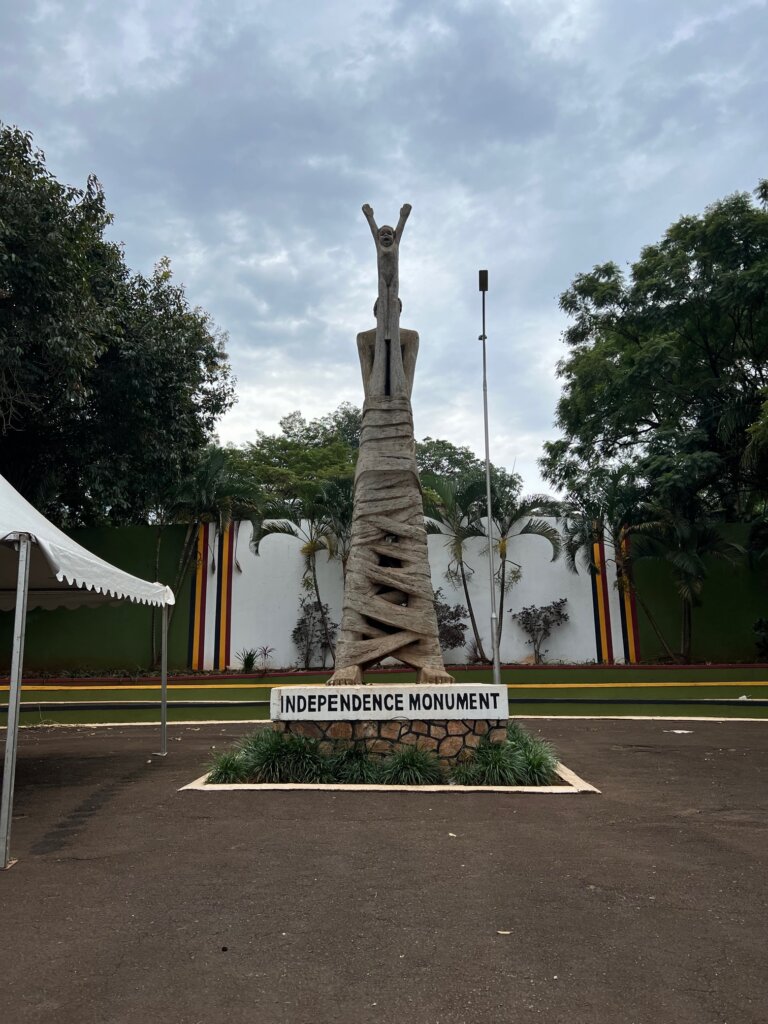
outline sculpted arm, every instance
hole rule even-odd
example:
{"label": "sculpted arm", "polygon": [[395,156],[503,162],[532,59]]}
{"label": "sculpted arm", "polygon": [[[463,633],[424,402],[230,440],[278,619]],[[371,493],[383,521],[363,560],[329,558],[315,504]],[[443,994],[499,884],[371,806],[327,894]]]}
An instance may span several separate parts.
{"label": "sculpted arm", "polygon": [[406,203],[401,207],[400,216],[395,232],[396,243],[399,243],[405,224],[412,209],[410,204]]}
{"label": "sculpted arm", "polygon": [[367,220],[374,239],[378,247],[378,228],[375,221],[372,207],[368,204],[364,204],[362,210]]}

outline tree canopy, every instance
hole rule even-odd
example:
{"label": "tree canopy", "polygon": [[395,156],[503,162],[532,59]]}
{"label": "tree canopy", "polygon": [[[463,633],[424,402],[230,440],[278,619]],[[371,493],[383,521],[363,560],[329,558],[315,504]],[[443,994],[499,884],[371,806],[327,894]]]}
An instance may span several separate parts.
{"label": "tree canopy", "polygon": [[577,276],[559,303],[572,320],[563,337],[570,350],[557,371],[564,382],[556,419],[564,437],[546,445],[541,468],[552,484],[572,490],[575,481],[608,464],[631,463],[642,478],[679,487],[683,477],[709,510],[727,519],[749,518],[766,494],[766,457],[744,458],[751,440],[761,438],[759,423],[768,384],[768,182],[761,182],[753,196],[739,192],[712,204],[699,216],[684,216],[671,226],[658,244],[646,246],[627,276],[612,262]]}
{"label": "tree canopy", "polygon": [[193,469],[199,455],[212,438],[215,421],[234,402],[234,386],[225,351],[225,338],[202,309],[191,308],[182,286],[173,282],[169,261],[161,260],[150,277],[129,272],[121,248],[103,237],[111,219],[99,181],[91,175],[84,189],[61,185],[46,167],[44,153],[34,149],[30,133],[0,124],[0,471],[43,511],[65,525],[102,522],[144,522]]}
{"label": "tree canopy", "polygon": [[328,481],[352,479],[359,443],[362,413],[360,409],[348,403],[342,403],[337,409],[315,420],[307,421],[300,411],[295,411],[279,420],[280,433],[271,434],[257,430],[255,441],[230,448],[232,458],[241,471],[252,475],[272,498],[288,500],[310,488]]}

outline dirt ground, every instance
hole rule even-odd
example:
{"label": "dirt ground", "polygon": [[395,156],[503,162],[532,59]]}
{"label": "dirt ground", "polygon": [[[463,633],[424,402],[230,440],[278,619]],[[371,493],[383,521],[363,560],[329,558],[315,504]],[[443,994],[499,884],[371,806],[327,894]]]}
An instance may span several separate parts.
{"label": "dirt ground", "polygon": [[173,726],[167,759],[156,758],[156,728],[24,730],[20,739],[12,849],[19,862],[0,876],[0,1019],[17,1024],[115,1024],[156,1021],[166,1024],[366,1024],[373,1021],[466,1024],[546,1021],[551,1024],[749,1024],[768,1020],[768,725],[758,722],[556,721],[532,726],[557,744],[564,763],[603,791],[598,795],[177,792],[201,773],[212,746],[225,747],[243,726]]}

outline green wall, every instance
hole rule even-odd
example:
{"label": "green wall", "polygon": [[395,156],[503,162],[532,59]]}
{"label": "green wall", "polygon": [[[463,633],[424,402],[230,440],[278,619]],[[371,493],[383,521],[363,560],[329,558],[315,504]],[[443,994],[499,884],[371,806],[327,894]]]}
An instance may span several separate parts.
{"label": "green wall", "polygon": [[[745,556],[738,557],[736,566],[719,559],[710,559],[708,576],[704,585],[701,605],[693,609],[692,632],[692,660],[702,662],[747,662],[756,660],[755,640],[752,628],[756,619],[768,616],[768,568],[751,566]],[[639,559],[634,563],[638,591],[650,607],[657,624],[673,651],[680,650],[681,606],[672,581],[669,567],[661,560]],[[645,662],[665,659],[665,652],[641,608],[638,604],[641,661]],[[748,527],[733,524],[724,528],[727,539],[746,547]]]}
{"label": "green wall", "polygon": [[[151,627],[152,611],[151,606],[124,601],[117,605],[92,608],[44,610],[36,609],[28,611],[24,666],[26,676],[32,671],[119,670],[132,672],[148,670],[151,660]],[[157,530],[151,527],[137,526],[114,528],[88,528],[67,531],[77,542],[123,570],[145,579],[154,580]],[[191,572],[177,598],[169,633],[169,668],[180,669],[187,666]],[[173,587],[186,527],[175,526],[164,529],[162,537],[159,579]],[[0,612],[0,669],[9,672],[11,658],[13,612]],[[160,614],[157,610],[158,638]]]}

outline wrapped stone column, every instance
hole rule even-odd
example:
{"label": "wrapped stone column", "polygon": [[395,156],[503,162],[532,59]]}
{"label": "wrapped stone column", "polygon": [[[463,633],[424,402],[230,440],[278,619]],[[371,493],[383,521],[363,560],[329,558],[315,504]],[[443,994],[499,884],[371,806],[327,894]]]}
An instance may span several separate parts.
{"label": "wrapped stone column", "polygon": [[416,463],[411,397],[419,340],[417,332],[399,329],[398,260],[399,243],[411,206],[403,206],[397,229],[376,226],[370,206],[363,207],[377,246],[379,291],[375,309],[377,328],[360,334],[357,341],[365,394],[360,449],[355,478],[354,509],[350,555],[348,559],[340,635],[336,653],[336,669],[329,684],[360,684],[363,671],[388,656],[418,670],[420,683],[451,683],[454,679],[445,671],[439,641],[428,557],[422,493]]}

